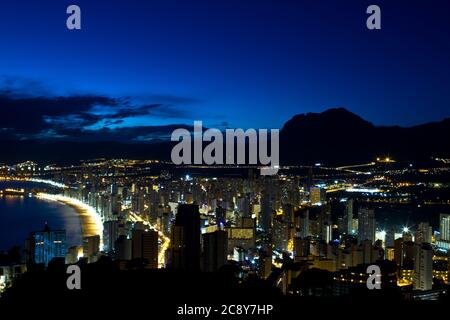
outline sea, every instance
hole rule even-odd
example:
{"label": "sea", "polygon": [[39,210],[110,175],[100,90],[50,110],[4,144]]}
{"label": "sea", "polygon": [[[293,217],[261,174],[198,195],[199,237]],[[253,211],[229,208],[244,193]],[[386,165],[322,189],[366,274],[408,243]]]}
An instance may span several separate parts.
{"label": "sea", "polygon": [[[54,201],[39,199],[28,194],[24,195],[0,195],[0,251],[8,250],[14,246],[24,247],[27,238],[31,232],[43,230],[46,222],[51,229],[64,229],[66,232],[66,243],[68,247],[82,244],[82,234],[80,220],[74,208],[68,206]],[[24,188],[32,188],[37,187],[29,182],[0,182],[0,190],[7,188],[13,188],[17,189]]]}

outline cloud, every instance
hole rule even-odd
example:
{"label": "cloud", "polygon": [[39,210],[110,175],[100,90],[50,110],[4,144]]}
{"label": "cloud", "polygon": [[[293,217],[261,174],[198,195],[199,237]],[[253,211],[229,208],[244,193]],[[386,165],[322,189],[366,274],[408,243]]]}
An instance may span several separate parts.
{"label": "cloud", "polygon": [[171,124],[173,125],[153,126],[143,126],[129,127],[109,128],[105,127],[97,130],[64,129],[58,133],[65,136],[69,140],[84,142],[95,141],[113,141],[134,143],[141,142],[153,142],[161,140],[168,140],[175,129],[182,128],[192,131],[194,127],[182,124]]}
{"label": "cloud", "polygon": [[169,130],[181,125],[155,126],[130,126],[131,120],[143,117],[150,120],[171,119],[188,119],[188,112],[181,106],[186,103],[193,103],[194,99],[172,96],[153,96],[135,99],[131,97],[111,97],[97,94],[57,96],[51,94],[46,90],[39,90],[44,87],[37,82],[20,82],[22,86],[17,88],[17,80],[10,80],[2,83],[0,89],[0,139],[50,139],[105,141],[149,141],[170,136]]}

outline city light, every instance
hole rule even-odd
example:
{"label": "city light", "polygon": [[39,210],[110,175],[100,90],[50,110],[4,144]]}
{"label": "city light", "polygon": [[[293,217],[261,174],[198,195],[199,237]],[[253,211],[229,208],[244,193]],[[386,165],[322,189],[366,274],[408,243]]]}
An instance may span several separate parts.
{"label": "city light", "polygon": [[100,236],[100,248],[103,248],[103,222],[101,217],[99,213],[92,207],[88,205],[77,199],[76,199],[62,195],[58,195],[45,193],[38,193],[36,196],[37,198],[46,200],[59,202],[75,208],[81,219],[81,221],[83,236],[91,236],[96,235]]}

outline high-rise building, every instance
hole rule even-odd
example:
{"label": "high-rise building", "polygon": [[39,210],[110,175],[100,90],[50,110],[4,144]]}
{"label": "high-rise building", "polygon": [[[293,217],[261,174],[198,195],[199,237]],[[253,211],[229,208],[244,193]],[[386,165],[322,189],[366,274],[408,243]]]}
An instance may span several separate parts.
{"label": "high-rise building", "polygon": [[216,230],[218,231],[203,234],[203,270],[207,272],[212,272],[216,271],[226,263],[227,259],[228,243],[227,244],[228,236],[228,232],[223,230]]}
{"label": "high-rise building", "polygon": [[273,204],[273,200],[272,187],[269,182],[265,181],[265,188],[262,194],[261,199],[261,211],[258,218],[258,225],[263,231],[268,232],[269,232],[272,226]]}
{"label": "high-rise building", "polygon": [[348,234],[353,234],[353,215],[354,201],[353,199],[349,199],[346,204],[345,212],[344,217],[344,232]]}
{"label": "high-rise building", "polygon": [[226,228],[226,230],[228,233],[228,253],[231,254],[234,252],[234,248],[239,247],[245,250],[249,250],[255,247],[255,232],[254,223],[252,219],[248,218],[243,218],[252,224],[247,223],[240,225],[242,226]]}
{"label": "high-rise building", "polygon": [[146,261],[147,267],[154,269],[158,268],[158,232],[153,230],[149,230],[135,229],[132,233],[132,259],[143,259]]}
{"label": "high-rise building", "polygon": [[420,222],[418,226],[415,237],[415,242],[418,244],[427,243],[431,243],[432,235],[432,229],[428,222]]}
{"label": "high-rise building", "polygon": [[399,238],[394,240],[394,260],[399,267],[401,267],[403,264],[403,238]]}
{"label": "high-rise building", "polygon": [[326,224],[325,223],[322,227],[322,240],[323,240],[328,244],[332,239],[332,231],[333,233],[332,225]]}
{"label": "high-rise building", "polygon": [[272,238],[273,244],[275,248],[281,251],[287,251],[288,249],[289,233],[290,230],[288,222],[284,220],[282,216],[277,216],[273,219]]}
{"label": "high-rise building", "polygon": [[178,208],[175,223],[172,229],[171,254],[171,265],[173,268],[198,270],[200,267],[200,254],[201,250],[200,241],[200,215],[198,205],[192,204],[180,204]]}
{"label": "high-rise building", "polygon": [[375,218],[375,214],[373,209],[364,208],[360,208],[358,212],[358,238],[359,242],[366,240],[370,240],[373,244],[375,241],[375,231],[376,225]]}
{"label": "high-rise building", "polygon": [[29,254],[29,260],[34,263],[47,265],[54,258],[65,258],[66,254],[66,234],[65,230],[51,230],[46,223],[44,230],[31,233],[29,240],[29,246],[28,250]]}
{"label": "high-rise building", "polygon": [[119,221],[107,221],[105,222],[104,223],[103,235],[104,243],[104,251],[108,253],[115,251],[114,244],[117,239],[119,235]]}
{"label": "high-rise building", "polygon": [[321,204],[325,202],[326,200],[326,194],[324,189],[319,187],[312,187],[310,190],[310,200],[311,204]]}
{"label": "high-rise building", "polygon": [[136,213],[142,213],[144,210],[144,205],[145,201],[144,199],[144,195],[142,191],[140,191],[136,194],[133,194],[132,199],[132,211]]}
{"label": "high-rise building", "polygon": [[450,214],[440,214],[440,240],[450,242]]}
{"label": "high-rise building", "polygon": [[394,247],[395,237],[395,230],[392,228],[391,228],[386,231],[385,242],[385,247]]}
{"label": "high-rise building", "polygon": [[422,245],[416,246],[416,250],[414,262],[414,271],[413,284],[415,290],[432,290],[433,274],[432,268],[433,264],[432,258],[433,256],[433,252],[430,243],[423,243]]}
{"label": "high-rise building", "polygon": [[298,223],[299,235],[301,238],[305,238],[309,236],[310,235],[309,228],[309,210],[307,209],[305,210],[300,212],[298,220]]}
{"label": "high-rise building", "polygon": [[362,240],[361,244],[362,258],[362,263],[365,264],[370,264],[374,262],[375,258],[373,252],[373,245],[372,241],[368,240]]}
{"label": "high-rise building", "polygon": [[439,230],[440,232],[440,236],[437,241],[436,244],[438,248],[443,249],[449,251],[450,249],[450,214],[440,214],[440,226]]}

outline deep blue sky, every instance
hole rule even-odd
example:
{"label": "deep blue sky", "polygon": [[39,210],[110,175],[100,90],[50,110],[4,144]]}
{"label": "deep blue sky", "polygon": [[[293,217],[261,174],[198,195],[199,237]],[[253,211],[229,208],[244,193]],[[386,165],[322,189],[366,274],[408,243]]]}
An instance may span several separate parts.
{"label": "deep blue sky", "polygon": [[[450,117],[450,18],[450,5],[447,0],[409,1],[316,0],[312,1],[262,0],[164,0],[56,1],[14,0],[0,4],[0,83],[2,112],[8,109],[0,127],[21,137],[52,134],[56,137],[71,134],[57,130],[71,122],[75,130],[138,126],[155,126],[180,123],[191,124],[193,120],[203,120],[207,126],[255,127],[278,128],[295,114],[307,112],[319,112],[332,107],[344,107],[379,125],[397,124],[407,126]],[[82,31],[70,31],[65,28],[68,4],[78,4],[82,11]],[[378,4],[382,11],[382,30],[370,31],[365,28],[368,4]],[[15,129],[14,116],[22,105],[32,105],[32,119],[23,129]],[[89,101],[72,103],[73,96],[87,96]],[[46,110],[47,98],[58,110]],[[55,100],[57,96],[66,96],[68,100]],[[40,117],[44,119],[38,123],[30,123]]]}

